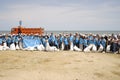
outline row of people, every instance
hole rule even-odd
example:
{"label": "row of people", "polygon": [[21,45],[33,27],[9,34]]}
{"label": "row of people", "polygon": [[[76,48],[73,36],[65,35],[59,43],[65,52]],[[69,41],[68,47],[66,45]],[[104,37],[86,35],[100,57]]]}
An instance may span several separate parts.
{"label": "row of people", "polygon": [[[0,44],[2,47],[3,43],[6,43],[7,47],[11,48],[10,47],[10,46],[13,42],[15,45],[15,47],[18,43],[19,47],[21,46],[21,49],[28,47],[24,44],[24,41],[25,39],[30,40],[30,39],[37,40],[36,44],[42,44],[46,49],[46,42],[47,44],[46,40],[47,40],[50,46],[54,46],[58,49],[63,50],[75,50],[87,52],[92,51],[107,52],[111,52],[115,53],[119,51],[120,45],[120,35],[116,35],[112,34],[108,36],[104,35],[105,36],[101,36],[97,34],[96,35],[90,34],[81,34],[75,33],[74,35],[70,33],[71,34],[67,34],[63,35],[65,34],[54,35],[52,32],[51,34],[42,36],[36,35],[30,34],[32,35],[21,35],[23,34],[15,35],[1,35],[0,38]],[[28,42],[31,43],[35,43],[33,42]]]}

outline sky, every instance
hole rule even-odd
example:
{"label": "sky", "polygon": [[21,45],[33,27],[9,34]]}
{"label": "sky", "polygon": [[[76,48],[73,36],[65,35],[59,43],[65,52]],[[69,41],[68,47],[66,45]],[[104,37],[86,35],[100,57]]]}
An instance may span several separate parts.
{"label": "sky", "polygon": [[75,30],[80,31],[120,31],[120,0],[0,0],[0,31],[3,30],[5,30],[10,31],[12,27],[16,27],[19,25],[19,21],[22,20],[22,26],[27,27],[41,27],[45,29],[46,31],[53,30],[58,30],[71,31]]}

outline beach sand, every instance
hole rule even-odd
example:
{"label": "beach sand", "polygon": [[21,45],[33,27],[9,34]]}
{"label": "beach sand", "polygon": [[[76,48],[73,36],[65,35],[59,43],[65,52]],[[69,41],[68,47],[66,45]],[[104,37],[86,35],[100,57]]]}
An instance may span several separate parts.
{"label": "beach sand", "polygon": [[66,51],[53,52],[29,51],[0,51],[0,80],[120,80],[120,54],[101,53],[86,53],[82,52]]}

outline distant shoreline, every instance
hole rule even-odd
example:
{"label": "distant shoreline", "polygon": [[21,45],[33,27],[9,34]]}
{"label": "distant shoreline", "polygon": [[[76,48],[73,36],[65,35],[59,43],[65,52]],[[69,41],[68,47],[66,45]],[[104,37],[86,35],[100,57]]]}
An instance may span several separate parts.
{"label": "distant shoreline", "polygon": [[[119,30],[44,30],[47,31],[63,31],[61,32],[66,31],[64,32],[68,31],[72,32],[70,31],[74,31],[78,32],[76,31],[81,32],[85,32],[83,31],[87,32],[85,31],[92,32],[90,31],[96,32],[100,31],[99,32],[101,31],[104,32],[108,31],[113,32],[115,31],[116,33],[116,31],[119,32],[120,32]],[[11,32],[8,30],[0,30],[0,32],[3,31]]]}
{"label": "distant shoreline", "polygon": [[[77,33],[86,34],[92,33],[95,34],[101,34],[99,35],[106,34],[112,34],[112,33],[116,34],[120,34],[120,31],[93,31],[95,30],[91,31],[83,31],[77,30],[79,31],[75,30],[77,31],[73,30],[74,31],[68,30],[62,30],[64,31],[60,30],[52,30],[54,31],[50,30],[46,30],[44,33],[44,34],[48,34],[52,33],[57,34],[62,33],[67,34],[72,33],[73,34],[77,32]],[[8,34],[11,32],[6,30],[7,31],[2,31],[1,29],[0,34],[5,34],[3,33]]]}

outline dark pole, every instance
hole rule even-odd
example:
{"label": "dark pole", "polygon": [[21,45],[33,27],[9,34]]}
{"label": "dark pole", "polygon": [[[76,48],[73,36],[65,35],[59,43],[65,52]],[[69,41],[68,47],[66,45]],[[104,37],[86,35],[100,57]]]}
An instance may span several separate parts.
{"label": "dark pole", "polygon": [[22,23],[21,19],[19,22],[18,34],[21,34],[21,28],[20,30]]}
{"label": "dark pole", "polygon": [[20,19],[19,23],[20,27],[22,25],[22,21]]}

